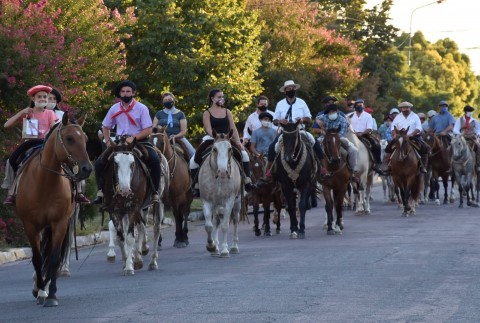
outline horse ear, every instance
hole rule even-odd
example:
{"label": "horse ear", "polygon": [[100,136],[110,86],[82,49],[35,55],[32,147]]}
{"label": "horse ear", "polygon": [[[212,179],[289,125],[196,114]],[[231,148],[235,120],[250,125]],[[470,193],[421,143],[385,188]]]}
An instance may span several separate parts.
{"label": "horse ear", "polygon": [[162,134],[166,132],[166,126],[162,126],[161,128],[160,126],[160,131]]}
{"label": "horse ear", "polygon": [[77,120],[77,123],[81,126],[82,128],[84,124],[87,116],[85,115],[81,117]]}
{"label": "horse ear", "polygon": [[158,126],[156,126],[152,128],[152,134],[155,134],[159,132]]}
{"label": "horse ear", "polygon": [[133,150],[133,146],[134,148],[137,142],[136,137],[135,138],[134,136],[132,141],[128,146],[130,150]]}
{"label": "horse ear", "polygon": [[62,120],[63,121],[61,121],[64,126],[68,124],[69,120],[69,118],[68,111],[66,111],[63,115]]}

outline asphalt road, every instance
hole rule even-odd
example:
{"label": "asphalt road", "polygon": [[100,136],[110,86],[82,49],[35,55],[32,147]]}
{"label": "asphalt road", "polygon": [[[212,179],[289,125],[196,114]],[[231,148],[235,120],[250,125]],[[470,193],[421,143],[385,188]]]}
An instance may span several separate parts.
{"label": "asphalt road", "polygon": [[415,217],[401,217],[401,211],[394,205],[383,201],[379,186],[374,189],[371,215],[355,216],[351,210],[345,213],[345,228],[342,235],[328,236],[322,228],[324,215],[322,200],[319,206],[307,212],[306,240],[289,240],[288,219],[283,220],[283,233],[269,237],[255,237],[252,230],[252,221],[240,225],[240,253],[227,259],[211,257],[205,249],[206,234],[200,221],[190,223],[190,245],[185,249],[173,248],[173,228],[164,229],[164,247],[159,256],[159,271],[147,271],[149,255],[145,257],[145,267],[130,277],[122,277],[120,260],[113,264],[106,262],[106,245],[82,248],[79,261],[72,260],[71,269],[72,277],[58,279],[59,307],[46,308],[36,305],[31,293],[32,264],[29,260],[0,265],[0,322],[302,322],[480,322],[480,250],[479,246],[480,210],[476,208],[458,208],[458,199],[454,204],[438,206],[432,204],[419,206]]}

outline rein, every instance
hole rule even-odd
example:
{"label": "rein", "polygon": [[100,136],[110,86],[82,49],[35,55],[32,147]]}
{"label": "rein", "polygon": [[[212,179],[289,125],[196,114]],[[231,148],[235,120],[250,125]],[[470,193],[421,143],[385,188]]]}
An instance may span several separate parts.
{"label": "rein", "polygon": [[57,175],[65,177],[69,179],[74,182],[76,181],[76,176],[79,171],[79,167],[77,161],[75,161],[70,153],[65,146],[62,136],[60,134],[62,130],[69,127],[73,127],[80,128],[81,132],[83,133],[81,126],[76,124],[71,124],[65,125],[61,124],[58,128],[56,133],[55,144],[55,152],[59,141],[67,156],[68,161],[74,165],[72,170],[67,166],[69,165],[65,163],[61,163],[61,166],[64,173],[54,170],[43,165],[42,160],[42,153],[44,148],[42,147],[39,154],[40,156],[40,166],[44,169]]}
{"label": "rein", "polygon": [[[173,167],[170,167],[170,172],[170,179],[173,179],[177,164],[177,154],[174,148],[175,146],[175,140],[173,137],[173,142],[171,145],[170,143],[167,135],[162,133],[158,133],[155,135],[162,136],[164,141],[163,146],[163,150],[162,148],[161,152],[165,157],[166,155],[167,145],[170,144],[171,146],[172,154],[167,160],[167,161],[169,165],[170,166],[170,163],[173,159]],[[157,140],[157,145],[158,143],[158,138]]]}
{"label": "rein", "polygon": [[[407,153],[404,153],[404,149],[401,149],[401,147],[399,147],[398,152],[398,159],[396,160],[403,161],[407,158],[409,154],[412,149],[411,145],[409,144],[408,143],[408,148],[406,152]],[[405,144],[406,140],[403,140],[402,145],[403,146]],[[396,150],[397,152],[397,149]]]}
{"label": "rein", "polygon": [[[281,154],[281,158],[280,158],[282,165],[287,173],[288,177],[293,181],[295,186],[297,180],[300,175],[300,171],[305,164],[307,155],[306,150],[305,144],[299,138],[299,130],[297,129],[291,132],[283,131],[284,133],[289,134],[297,133],[295,140],[293,155],[293,161],[296,162],[300,156],[301,157],[297,165],[292,168],[289,163],[285,159],[285,153],[284,144],[285,136],[282,142]],[[298,145],[299,148],[297,157],[295,159],[295,151]]]}

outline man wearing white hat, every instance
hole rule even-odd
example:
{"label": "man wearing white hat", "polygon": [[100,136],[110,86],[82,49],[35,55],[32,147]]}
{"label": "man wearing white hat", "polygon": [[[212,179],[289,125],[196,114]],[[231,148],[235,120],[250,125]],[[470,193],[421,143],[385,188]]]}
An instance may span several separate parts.
{"label": "man wearing white hat", "polygon": [[[427,146],[422,140],[420,135],[422,131],[422,125],[418,115],[411,111],[412,106],[414,105],[409,102],[401,102],[398,106],[401,111],[401,113],[394,118],[391,127],[395,139],[397,130],[408,129],[407,134],[411,139],[411,140],[417,142],[419,147],[418,152],[421,157],[420,171],[423,173],[427,173],[428,157],[429,150]],[[390,158],[393,151],[395,140],[392,140],[385,149],[384,161],[380,169],[383,175],[390,175]]]}
{"label": "man wearing white hat", "polygon": [[[305,125],[310,125],[312,116],[310,110],[305,101],[300,98],[296,97],[296,91],[300,88],[300,84],[296,84],[293,80],[287,80],[279,90],[285,94],[286,98],[278,102],[274,114],[273,123],[277,126],[286,124],[289,122],[296,122],[300,120],[299,127],[309,138],[316,156],[319,160],[323,159],[323,153],[320,144],[313,137],[310,133],[305,131]],[[279,136],[277,136],[270,146],[268,152],[268,159],[266,176],[271,178],[271,169],[275,156],[275,146],[278,141]],[[322,173],[326,173],[326,169],[322,169]]]}

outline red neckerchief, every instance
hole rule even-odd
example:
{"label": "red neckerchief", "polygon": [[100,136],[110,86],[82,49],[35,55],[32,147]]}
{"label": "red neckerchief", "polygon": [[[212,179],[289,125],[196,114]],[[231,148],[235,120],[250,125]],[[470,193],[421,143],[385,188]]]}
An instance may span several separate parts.
{"label": "red neckerchief", "polygon": [[466,129],[468,130],[470,118],[471,117],[465,116],[466,125]]}
{"label": "red neckerchief", "polygon": [[136,123],[132,116],[129,113],[133,108],[137,100],[133,99],[129,106],[125,109],[123,105],[123,102],[120,102],[120,111],[119,111],[112,116],[112,119],[114,119],[119,115],[123,113],[125,113],[129,120],[132,125],[136,125]]}

